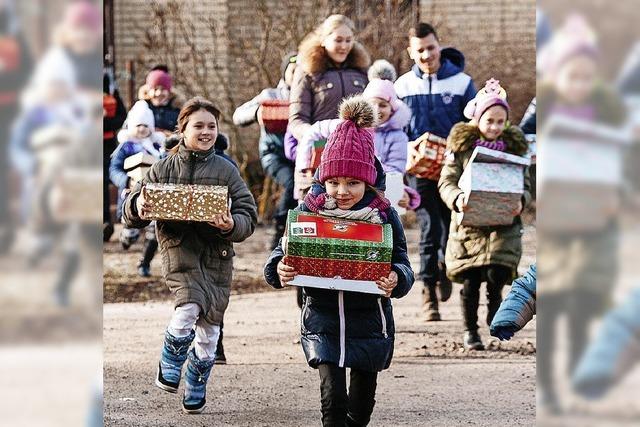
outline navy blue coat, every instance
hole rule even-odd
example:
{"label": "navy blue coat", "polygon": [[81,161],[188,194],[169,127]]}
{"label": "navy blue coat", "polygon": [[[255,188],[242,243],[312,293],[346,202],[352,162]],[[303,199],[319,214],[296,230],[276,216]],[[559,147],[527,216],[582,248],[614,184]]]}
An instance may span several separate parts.
{"label": "navy blue coat", "polygon": [[[342,367],[349,367],[371,372],[378,372],[389,367],[392,360],[395,330],[391,300],[383,296],[354,292],[330,290],[303,287],[304,301],[301,319],[301,343],[309,366],[314,368],[323,363],[332,363]],[[395,209],[391,208],[387,211],[387,223],[391,224],[393,231],[392,269],[398,274],[398,283],[390,297],[397,298],[405,296],[410,290],[414,281],[414,275],[408,258],[406,240],[400,219]],[[275,288],[282,288],[277,271],[277,265],[284,256],[281,242],[273,251],[266,263],[264,273],[267,283]],[[302,203],[296,210],[308,212],[308,208]],[[341,314],[343,314],[344,331],[341,331]],[[363,207],[357,204],[355,210]]]}
{"label": "navy blue coat", "polygon": [[425,75],[416,64],[411,70],[399,77],[394,84],[397,95],[412,110],[412,116],[408,125],[405,130],[410,140],[414,141],[426,132],[431,132],[444,138],[448,136],[452,126],[461,121],[467,121],[463,114],[463,110],[468,102],[476,96],[476,89],[470,76],[464,72],[465,60],[463,54],[454,48],[446,48],[441,50],[441,66],[435,75]]}

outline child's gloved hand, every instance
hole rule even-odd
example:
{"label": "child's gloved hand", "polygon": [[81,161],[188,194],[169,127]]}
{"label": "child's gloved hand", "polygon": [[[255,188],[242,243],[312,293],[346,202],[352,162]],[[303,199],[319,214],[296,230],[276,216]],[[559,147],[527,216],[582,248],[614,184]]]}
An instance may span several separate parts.
{"label": "child's gloved hand", "polygon": [[491,335],[496,337],[502,341],[506,340],[510,340],[514,335],[514,331],[512,329],[508,328],[496,328],[492,330],[491,331]]}
{"label": "child's gloved hand", "polygon": [[382,277],[376,281],[378,288],[385,292],[385,297],[390,297],[391,293],[398,283],[398,276],[395,271],[391,271],[388,278]]}
{"label": "child's gloved hand", "polygon": [[147,214],[151,212],[153,205],[146,200],[144,192],[144,186],[140,192],[136,200],[136,206],[138,214],[140,218],[145,219]]}
{"label": "child's gloved hand", "polygon": [[211,222],[207,223],[218,228],[223,231],[228,231],[232,230],[235,224],[229,208],[227,212],[223,214],[219,214],[214,216],[214,220]]}
{"label": "child's gloved hand", "polygon": [[290,281],[294,279],[297,274],[297,272],[294,267],[288,266],[285,262],[285,257],[277,264],[277,272],[280,279],[281,284],[284,286]]}

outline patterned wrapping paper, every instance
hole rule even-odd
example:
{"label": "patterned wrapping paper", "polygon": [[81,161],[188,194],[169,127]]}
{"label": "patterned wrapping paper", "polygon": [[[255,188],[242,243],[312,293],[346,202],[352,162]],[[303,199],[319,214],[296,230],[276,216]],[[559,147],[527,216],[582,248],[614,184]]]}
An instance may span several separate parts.
{"label": "patterned wrapping paper", "polygon": [[303,257],[299,256],[293,256],[287,255],[287,265],[294,267],[298,273],[310,276],[318,277],[337,278],[352,280],[374,281],[384,277],[388,277],[391,270],[391,264],[379,262],[364,262],[341,260]]}
{"label": "patterned wrapping paper", "polygon": [[153,210],[145,218],[155,220],[202,221],[212,221],[215,215],[226,213],[228,209],[228,190],[226,186],[175,184],[164,184],[152,183],[144,186],[143,190],[145,197],[153,206]]}
{"label": "patterned wrapping paper", "polygon": [[[517,209],[524,191],[524,168],[528,161],[518,156],[512,156],[518,159],[512,159],[503,153],[495,158],[500,163],[484,163],[479,160],[490,160],[491,150],[478,146],[459,181],[458,185],[465,193],[467,205],[465,212],[456,214],[459,224],[473,227],[488,226],[509,225],[513,223],[514,218],[513,211]],[[519,163],[514,164],[511,160]]]}
{"label": "patterned wrapping paper", "polygon": [[296,266],[299,274],[321,277],[332,277],[339,276],[345,279],[366,280],[376,280],[389,274],[393,244],[392,228],[389,224],[381,225],[364,222],[333,218],[296,211],[289,211],[287,226],[286,253],[288,259],[292,259]]}
{"label": "patterned wrapping paper", "polygon": [[260,109],[262,121],[266,130],[271,133],[284,134],[287,128],[289,116],[289,100],[268,100],[261,103],[262,108]]}
{"label": "patterned wrapping paper", "polygon": [[420,178],[425,178],[433,180],[438,180],[443,166],[446,148],[446,139],[428,132],[421,136],[416,140],[409,143],[408,155],[406,168],[407,172]]}

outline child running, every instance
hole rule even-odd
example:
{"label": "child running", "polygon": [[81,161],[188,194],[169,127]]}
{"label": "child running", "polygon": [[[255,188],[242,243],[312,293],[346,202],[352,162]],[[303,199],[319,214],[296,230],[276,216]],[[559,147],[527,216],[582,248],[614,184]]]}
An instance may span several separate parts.
{"label": "child running", "polygon": [[[163,264],[164,277],[174,297],[175,310],[167,328],[155,383],[159,388],[172,393],[177,392],[182,373],[182,366],[188,358],[182,407],[185,413],[201,413],[206,403],[206,385],[214,362],[221,322],[229,301],[232,274],[233,242],[241,242],[253,233],[257,220],[257,209],[253,198],[235,166],[215,153],[214,143],[218,134],[219,110],[209,101],[196,96],[184,105],[178,117],[178,131],[182,139],[169,156],[155,163],[146,176],[131,192],[124,203],[123,215],[126,226],[141,228],[150,223],[144,217],[153,207],[144,197],[144,186],[150,183],[194,184],[227,186],[232,205],[227,213],[218,215],[212,222],[157,221],[157,232]],[[195,345],[190,349],[193,340]]]}

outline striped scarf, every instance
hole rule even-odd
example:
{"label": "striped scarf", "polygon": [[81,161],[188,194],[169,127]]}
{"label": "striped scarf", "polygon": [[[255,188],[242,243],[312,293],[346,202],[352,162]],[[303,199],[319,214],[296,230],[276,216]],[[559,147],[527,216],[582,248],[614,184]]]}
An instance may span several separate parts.
{"label": "striped scarf", "polygon": [[307,207],[313,212],[325,216],[345,219],[367,221],[372,223],[381,224],[388,220],[385,212],[390,206],[390,202],[385,198],[377,196],[366,206],[360,209],[348,210],[338,209],[336,200],[325,192],[315,195],[310,190],[305,197],[304,202]]}
{"label": "striped scarf", "polygon": [[474,144],[474,148],[479,146],[495,150],[504,152],[506,149],[506,144],[501,140],[492,141],[488,141],[481,139],[477,139]]}

